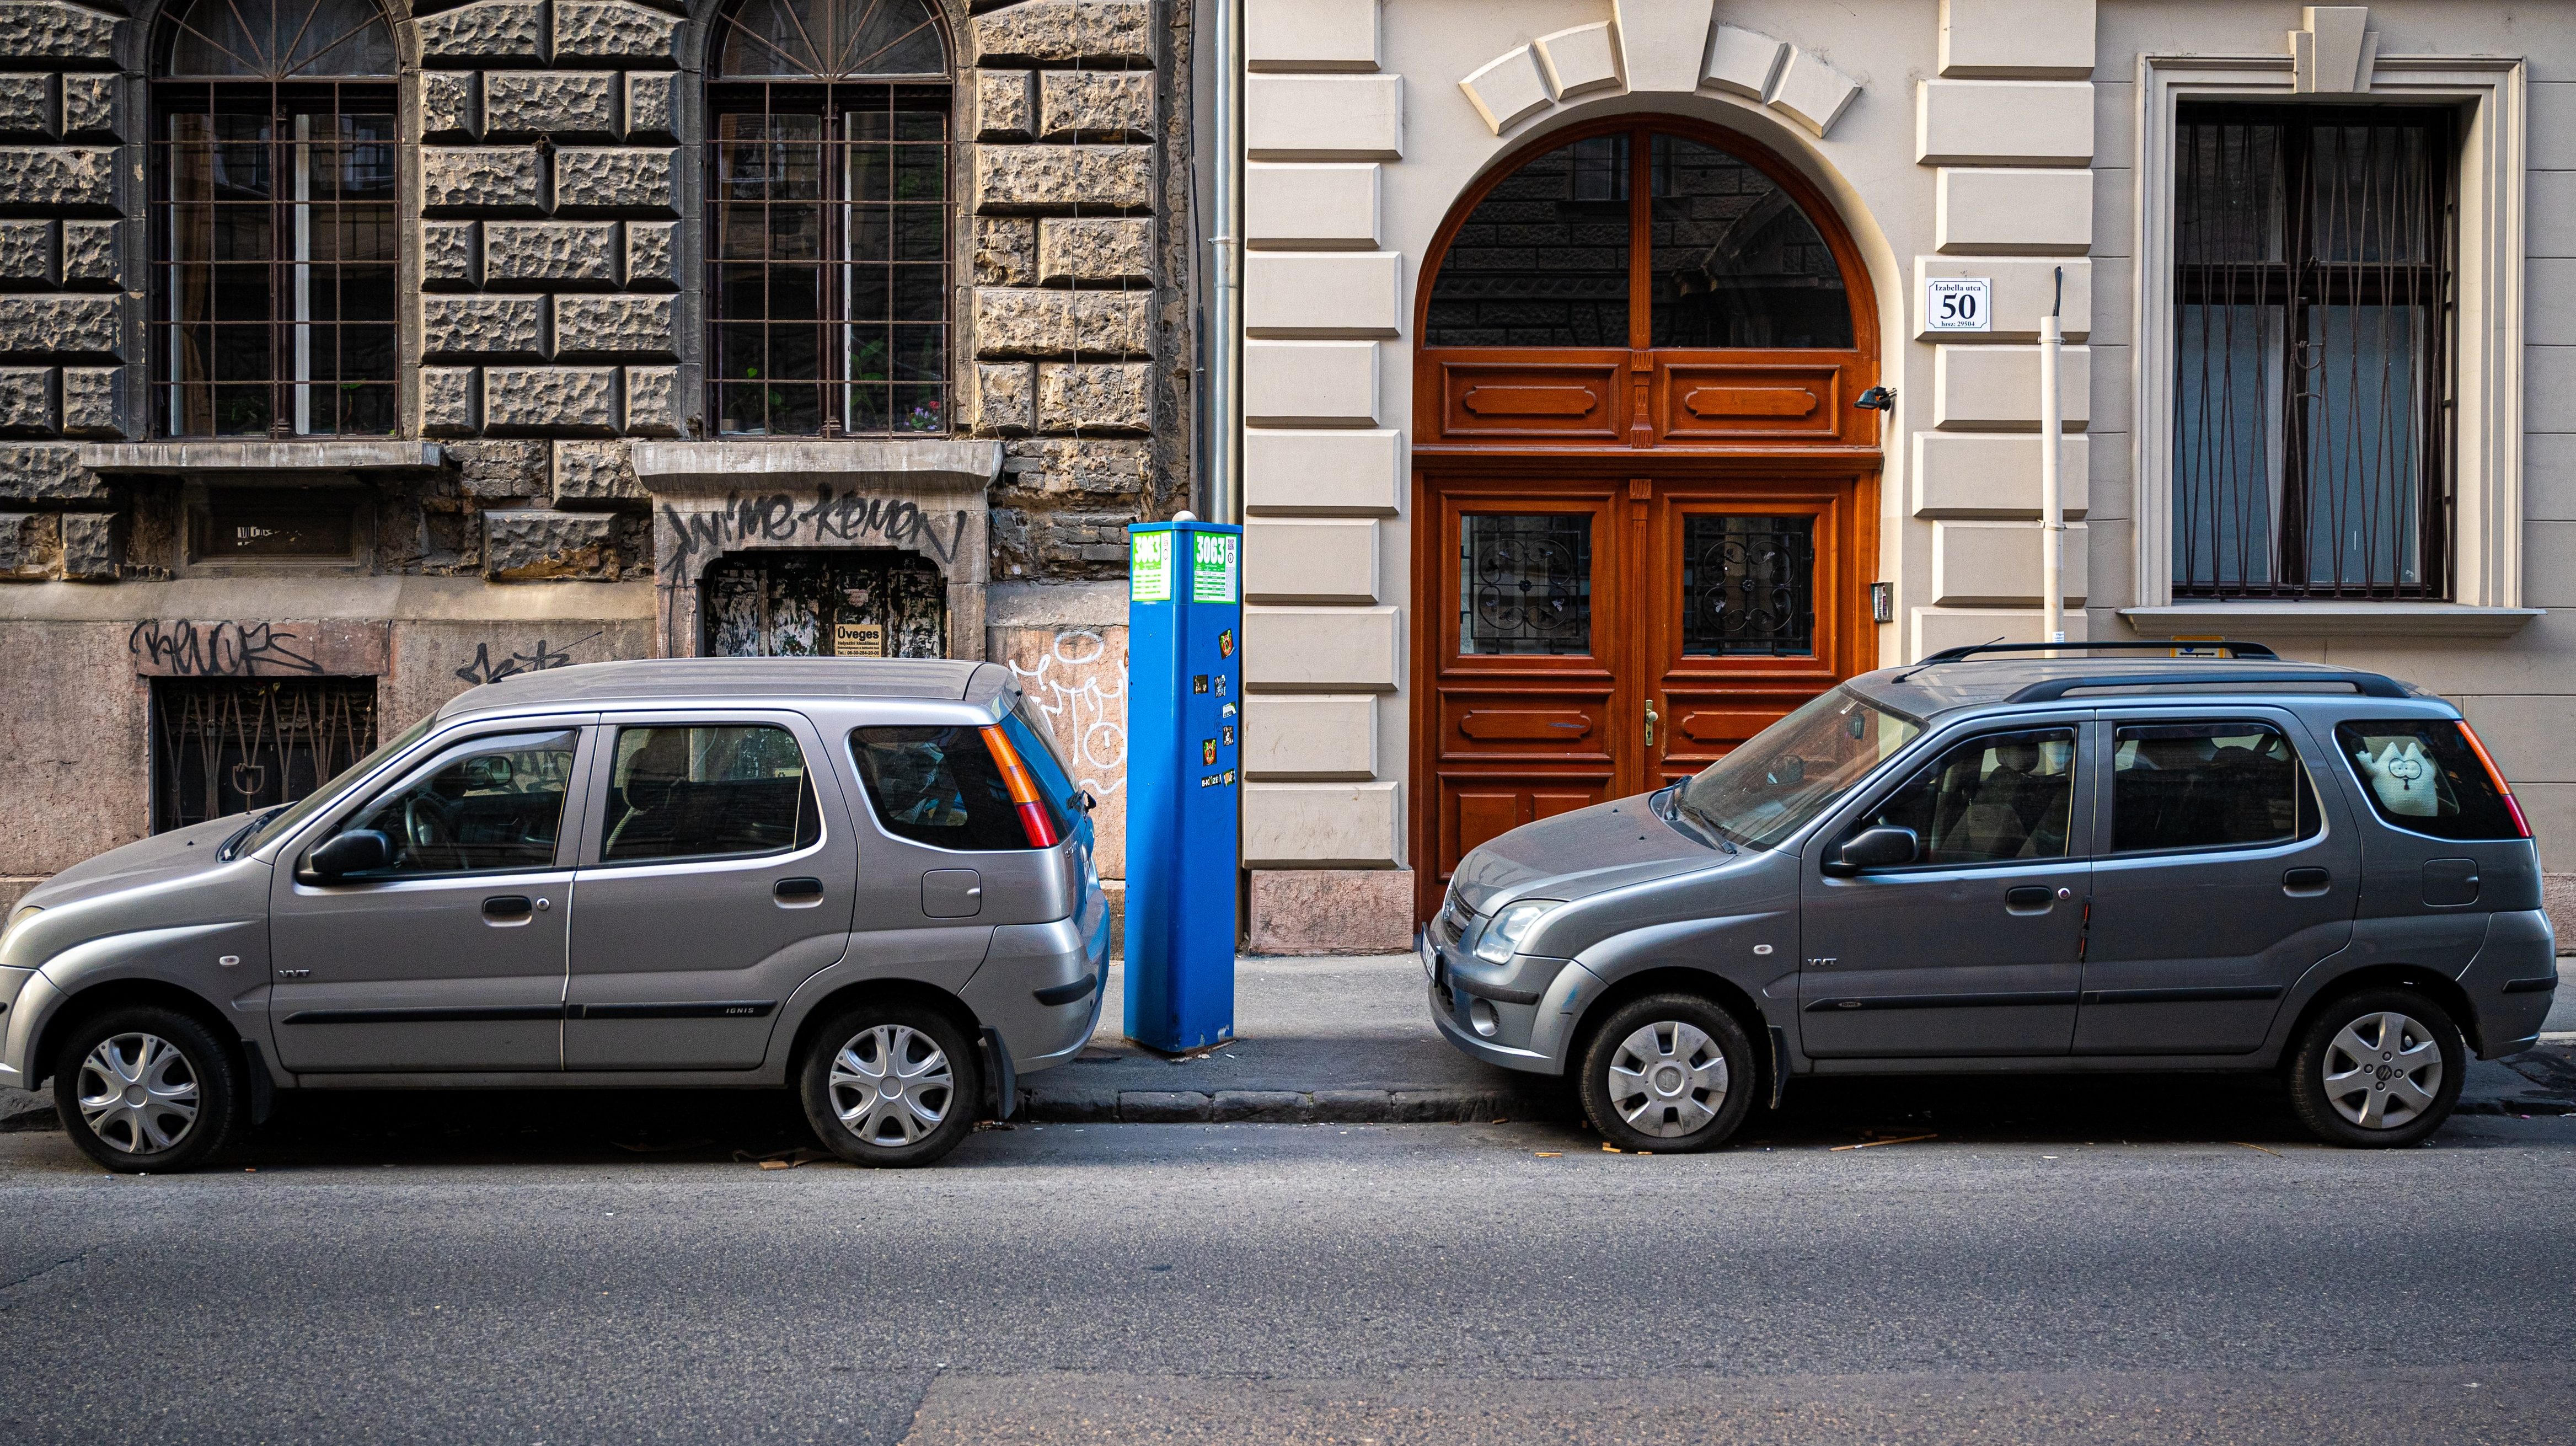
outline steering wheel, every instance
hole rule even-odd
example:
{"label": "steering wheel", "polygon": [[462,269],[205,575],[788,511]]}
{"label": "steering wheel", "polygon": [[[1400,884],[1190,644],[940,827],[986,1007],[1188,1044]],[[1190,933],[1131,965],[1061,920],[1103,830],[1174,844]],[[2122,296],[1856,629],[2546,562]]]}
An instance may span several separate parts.
{"label": "steering wheel", "polygon": [[403,819],[406,854],[425,863],[433,854],[444,855],[443,863],[452,868],[461,865],[456,848],[456,832],[449,802],[431,793],[420,793],[404,801]]}

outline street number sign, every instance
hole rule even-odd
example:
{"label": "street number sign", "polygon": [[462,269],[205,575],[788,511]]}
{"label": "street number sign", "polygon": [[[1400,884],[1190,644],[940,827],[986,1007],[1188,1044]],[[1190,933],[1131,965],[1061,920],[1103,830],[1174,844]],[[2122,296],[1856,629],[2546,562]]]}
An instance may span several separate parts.
{"label": "street number sign", "polygon": [[1924,330],[1931,332],[1990,332],[1992,328],[1991,278],[1926,277],[1925,282],[1924,314],[1926,319]]}

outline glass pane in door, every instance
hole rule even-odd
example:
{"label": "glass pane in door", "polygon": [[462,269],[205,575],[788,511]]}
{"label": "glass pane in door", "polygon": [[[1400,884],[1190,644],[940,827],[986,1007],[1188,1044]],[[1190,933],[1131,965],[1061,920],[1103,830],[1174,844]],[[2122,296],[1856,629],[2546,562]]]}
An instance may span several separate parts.
{"label": "glass pane in door", "polygon": [[1684,518],[1682,550],[1682,651],[1685,656],[1808,656],[1814,654],[1814,516],[1750,516],[1701,513]]}
{"label": "glass pane in door", "polygon": [[1479,514],[1461,516],[1460,599],[1460,653],[1478,655],[1583,655],[1591,653],[1592,519],[1589,514]]}

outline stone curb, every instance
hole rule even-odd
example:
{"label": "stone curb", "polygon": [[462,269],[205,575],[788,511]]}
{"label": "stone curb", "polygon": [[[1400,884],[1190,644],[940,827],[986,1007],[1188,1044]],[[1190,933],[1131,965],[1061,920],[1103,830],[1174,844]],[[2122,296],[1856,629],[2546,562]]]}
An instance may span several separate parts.
{"label": "stone curb", "polygon": [[1190,1091],[1024,1090],[1019,1118],[1041,1123],[1426,1123],[1572,1117],[1572,1103],[1542,1095],[1499,1091],[1433,1088],[1418,1090],[1390,1089],[1248,1090]]}

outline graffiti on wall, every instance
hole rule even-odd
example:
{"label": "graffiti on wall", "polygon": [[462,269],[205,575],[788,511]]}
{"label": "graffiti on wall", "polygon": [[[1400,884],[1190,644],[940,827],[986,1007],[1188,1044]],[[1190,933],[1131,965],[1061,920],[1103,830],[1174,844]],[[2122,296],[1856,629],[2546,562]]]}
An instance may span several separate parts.
{"label": "graffiti on wall", "polygon": [[547,639],[539,637],[531,649],[508,653],[497,659],[491,655],[492,642],[477,642],[473,660],[454,671],[454,676],[469,685],[479,685],[522,674],[566,666],[573,662],[572,651],[605,636],[604,628],[559,647],[550,646]]}
{"label": "graffiti on wall", "polygon": [[819,486],[806,499],[784,492],[763,494],[729,493],[720,505],[685,510],[669,501],[662,504],[661,521],[668,535],[659,551],[658,569],[667,577],[687,577],[692,561],[702,567],[706,558],[753,545],[876,545],[917,548],[936,557],[943,566],[952,563],[965,539],[969,516],[961,510],[939,519],[912,501]]}
{"label": "graffiti on wall", "polygon": [[1024,693],[1043,716],[1076,782],[1101,802],[1094,816],[1101,869],[1106,876],[1123,878],[1125,785],[1127,780],[1127,664],[1125,628],[1037,629],[997,631],[995,659],[1008,664]]}
{"label": "graffiti on wall", "polygon": [[203,623],[183,619],[139,621],[129,633],[128,647],[142,671],[180,677],[246,677],[283,674],[320,674],[324,668],[297,645],[298,635],[264,622],[223,621]]}

